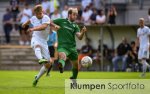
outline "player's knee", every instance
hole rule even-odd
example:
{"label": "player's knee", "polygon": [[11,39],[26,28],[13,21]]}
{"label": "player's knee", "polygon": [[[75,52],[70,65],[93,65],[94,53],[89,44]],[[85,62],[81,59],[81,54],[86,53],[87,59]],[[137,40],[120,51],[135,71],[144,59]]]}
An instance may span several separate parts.
{"label": "player's knee", "polygon": [[50,64],[53,64],[54,61],[55,60],[51,58],[50,60]]}
{"label": "player's knee", "polygon": [[35,45],[35,48],[41,48],[41,46],[39,45]]}
{"label": "player's knee", "polygon": [[59,59],[67,60],[66,59],[66,54],[64,53],[59,53]]}
{"label": "player's knee", "polygon": [[44,66],[47,68],[49,68],[51,64],[50,63],[46,63]]}

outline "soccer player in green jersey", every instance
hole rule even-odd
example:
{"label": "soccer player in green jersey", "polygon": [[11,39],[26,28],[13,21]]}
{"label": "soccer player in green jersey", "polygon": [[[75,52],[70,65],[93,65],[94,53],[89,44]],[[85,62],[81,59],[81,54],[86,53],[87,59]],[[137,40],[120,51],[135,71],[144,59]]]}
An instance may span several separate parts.
{"label": "soccer player in green jersey", "polygon": [[63,74],[63,69],[65,65],[66,58],[68,57],[71,61],[73,66],[72,69],[72,77],[71,75],[70,79],[76,79],[78,74],[78,51],[77,53],[76,44],[75,37],[76,35],[79,40],[81,40],[82,39],[86,31],[87,31],[85,25],[81,30],[81,32],[78,26],[74,21],[76,20],[78,13],[78,12],[77,8],[69,8],[68,11],[68,19],[60,19],[62,18],[54,20],[53,19],[53,23],[61,27],[57,30],[58,38],[58,47],[57,49],[59,58],[58,62],[58,66],[61,74],[62,72]]}

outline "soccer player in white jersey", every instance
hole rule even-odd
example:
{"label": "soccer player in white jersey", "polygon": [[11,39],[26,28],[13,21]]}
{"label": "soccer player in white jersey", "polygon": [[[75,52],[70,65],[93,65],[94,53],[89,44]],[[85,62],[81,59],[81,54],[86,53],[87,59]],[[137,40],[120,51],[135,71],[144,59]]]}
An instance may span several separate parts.
{"label": "soccer player in white jersey", "polygon": [[[34,49],[36,57],[39,59],[39,64],[43,64],[42,68],[41,68],[39,73],[35,76],[35,80],[33,82],[33,86],[36,86],[38,81],[40,78],[47,70],[51,65],[52,59],[51,61],[50,56],[47,43],[47,39],[49,32],[49,30],[46,30],[50,24],[50,18],[46,15],[43,14],[43,10],[41,5],[36,5],[34,8],[34,10],[35,16],[31,17],[30,20],[29,20],[22,25],[23,28],[30,24],[34,25],[33,26],[32,28],[28,29],[29,32],[33,32],[32,35],[31,43],[31,47]],[[52,25],[54,29],[58,28],[60,27],[54,24]]]}
{"label": "soccer player in white jersey", "polygon": [[150,31],[149,27],[145,26],[144,22],[144,18],[139,18],[139,26],[140,26],[137,31],[137,38],[136,45],[139,45],[138,57],[139,61],[143,65],[143,69],[142,72],[141,77],[145,77],[145,74],[148,66],[149,68],[150,66],[147,62],[146,59],[150,58],[149,57],[149,48],[150,44],[149,46]]}

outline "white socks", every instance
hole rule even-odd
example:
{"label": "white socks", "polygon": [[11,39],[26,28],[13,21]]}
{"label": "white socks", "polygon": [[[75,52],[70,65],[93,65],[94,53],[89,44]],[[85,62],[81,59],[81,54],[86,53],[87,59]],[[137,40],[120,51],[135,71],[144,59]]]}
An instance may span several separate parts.
{"label": "white socks", "polygon": [[150,68],[150,65],[145,61],[147,60],[142,60],[143,69],[143,73],[145,73],[147,69],[147,67]]}
{"label": "white socks", "polygon": [[35,50],[35,54],[38,59],[42,59],[41,49],[38,47],[33,50]]}
{"label": "white socks", "polygon": [[42,75],[47,71],[47,68],[43,65],[41,69],[40,70],[40,71],[37,76],[36,80],[39,80]]}

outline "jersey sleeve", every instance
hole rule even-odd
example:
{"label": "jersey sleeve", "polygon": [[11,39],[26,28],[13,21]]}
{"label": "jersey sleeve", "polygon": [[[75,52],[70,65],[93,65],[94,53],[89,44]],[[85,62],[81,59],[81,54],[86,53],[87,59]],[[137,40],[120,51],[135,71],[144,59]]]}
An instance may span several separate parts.
{"label": "jersey sleeve", "polygon": [[31,23],[32,25],[35,18],[34,16],[29,19]]}
{"label": "jersey sleeve", "polygon": [[148,31],[148,35],[150,35],[150,28],[148,28],[147,31]]}
{"label": "jersey sleeve", "polygon": [[58,18],[58,19],[53,20],[54,23],[58,25],[62,22],[62,19]]}
{"label": "jersey sleeve", "polygon": [[43,19],[42,20],[42,24],[46,24],[44,23],[49,24],[50,24],[50,18],[49,17],[45,15]]}
{"label": "jersey sleeve", "polygon": [[78,25],[76,23],[75,29],[75,33],[80,32],[80,29]]}

